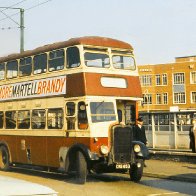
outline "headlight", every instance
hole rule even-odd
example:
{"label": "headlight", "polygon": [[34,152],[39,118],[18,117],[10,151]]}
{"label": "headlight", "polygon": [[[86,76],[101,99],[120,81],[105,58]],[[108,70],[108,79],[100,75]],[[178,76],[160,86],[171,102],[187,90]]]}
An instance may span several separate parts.
{"label": "headlight", "polygon": [[109,150],[108,146],[102,145],[100,148],[101,153],[104,155],[108,154]]}
{"label": "headlight", "polygon": [[141,151],[141,149],[140,145],[136,144],[134,146],[134,151],[137,153]]}

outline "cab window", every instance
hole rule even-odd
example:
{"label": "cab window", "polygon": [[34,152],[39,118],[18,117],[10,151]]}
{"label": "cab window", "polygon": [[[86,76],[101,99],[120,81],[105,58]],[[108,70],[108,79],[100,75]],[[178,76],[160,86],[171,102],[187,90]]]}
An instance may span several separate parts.
{"label": "cab window", "polygon": [[84,102],[79,102],[78,105],[78,128],[81,129],[87,129],[88,127],[88,121],[87,117],[86,106]]}

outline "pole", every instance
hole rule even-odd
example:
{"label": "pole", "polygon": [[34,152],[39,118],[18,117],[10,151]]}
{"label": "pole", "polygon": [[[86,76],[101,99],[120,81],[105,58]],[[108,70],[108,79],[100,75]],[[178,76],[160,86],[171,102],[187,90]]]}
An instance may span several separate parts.
{"label": "pole", "polygon": [[[12,21],[16,24],[19,25],[20,31],[20,52],[23,52],[24,50],[24,27],[25,29],[24,24],[24,9],[20,8],[8,7],[0,7],[0,9],[4,9],[5,10],[0,10],[1,13],[3,14]],[[9,16],[2,11],[6,10],[7,9],[16,9],[20,10],[20,24],[16,21],[14,20]]]}
{"label": "pole", "polygon": [[20,11],[20,52],[24,52],[24,9],[21,8]]}

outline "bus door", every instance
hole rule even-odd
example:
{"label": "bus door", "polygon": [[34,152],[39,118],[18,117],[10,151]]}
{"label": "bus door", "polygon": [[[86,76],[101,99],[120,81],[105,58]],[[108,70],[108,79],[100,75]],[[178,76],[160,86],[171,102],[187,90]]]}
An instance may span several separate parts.
{"label": "bus door", "polygon": [[135,103],[129,102],[130,101],[121,100],[117,100],[117,110],[119,122],[123,122],[128,125],[132,125],[135,124],[136,120],[136,110]]}

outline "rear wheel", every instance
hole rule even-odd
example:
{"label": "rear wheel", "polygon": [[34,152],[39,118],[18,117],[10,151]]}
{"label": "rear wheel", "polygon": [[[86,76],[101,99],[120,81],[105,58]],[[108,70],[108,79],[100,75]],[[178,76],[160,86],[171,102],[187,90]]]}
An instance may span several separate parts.
{"label": "rear wheel", "polygon": [[76,179],[79,184],[85,184],[87,176],[87,163],[85,158],[82,152],[80,151],[79,150],[76,154]]}
{"label": "rear wheel", "polygon": [[0,170],[5,171],[9,170],[10,163],[9,160],[9,154],[8,149],[4,146],[0,146]]}
{"label": "rear wheel", "polygon": [[137,164],[134,164],[129,171],[130,175],[130,179],[133,181],[137,182],[140,181],[143,174],[144,160],[140,159],[137,161]]}

